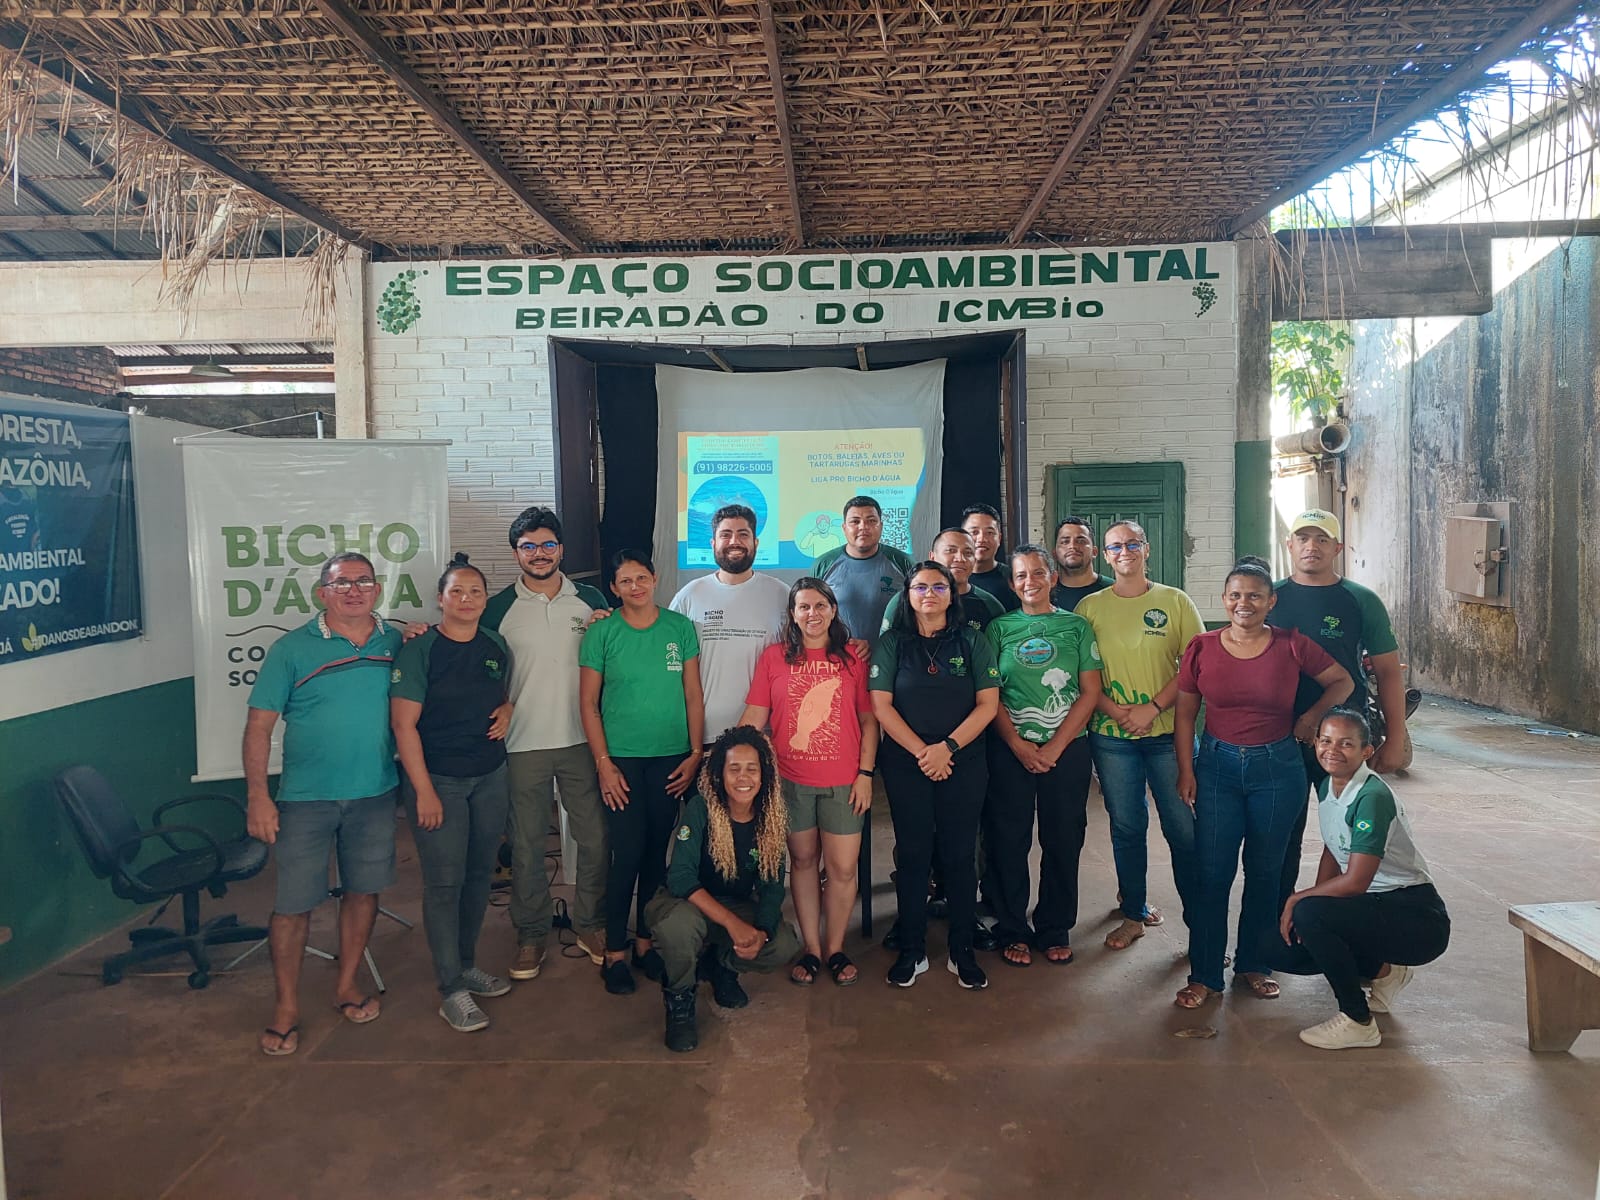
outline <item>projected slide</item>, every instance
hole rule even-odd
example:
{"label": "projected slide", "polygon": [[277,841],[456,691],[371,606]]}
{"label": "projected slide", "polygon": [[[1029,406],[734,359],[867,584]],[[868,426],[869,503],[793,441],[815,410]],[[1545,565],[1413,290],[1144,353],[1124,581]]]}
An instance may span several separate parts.
{"label": "projected slide", "polygon": [[843,543],[841,508],[846,500],[861,493],[875,497],[884,508],[884,542],[911,553],[911,516],[924,481],[926,432],[922,428],[679,433],[677,522],[678,568],[691,570],[714,567],[711,547],[713,514],[726,504],[744,504],[756,513],[760,544],[755,564],[758,569],[806,569],[823,553]]}

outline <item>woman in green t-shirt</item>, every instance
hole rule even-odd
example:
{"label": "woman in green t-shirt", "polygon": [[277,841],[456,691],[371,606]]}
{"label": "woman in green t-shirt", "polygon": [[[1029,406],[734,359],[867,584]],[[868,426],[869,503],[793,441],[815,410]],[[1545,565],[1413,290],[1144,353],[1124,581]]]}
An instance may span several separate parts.
{"label": "woman in green t-shirt", "polygon": [[478,624],[488,598],[483,574],[458,554],[438,582],[441,621],[404,645],[394,658],[390,691],[391,724],[402,769],[401,789],[422,870],[424,926],[441,996],[440,1016],[458,1032],[474,1032],[490,1024],[474,998],[509,993],[510,983],[475,966],[475,949],[490,894],[495,859],[506,825],[509,799],[505,741],[513,707],[506,696],[510,662],[504,640]]}
{"label": "woman in green t-shirt", "polygon": [[[1070,932],[1077,918],[1079,863],[1087,825],[1086,809],[1092,766],[1086,729],[1101,694],[1101,665],[1092,629],[1083,618],[1054,609],[1049,599],[1056,572],[1051,555],[1039,545],[1023,544],[1011,551],[1011,588],[1021,600],[1020,608],[991,621],[985,631],[1000,673],[1000,704],[989,745],[990,786],[983,814],[990,876],[985,881],[997,917],[995,931],[1008,965],[1029,967],[1036,946],[1052,964],[1071,962]],[[1036,815],[1042,854],[1038,903],[1029,922],[1030,859]]]}
{"label": "woman in green t-shirt", "polygon": [[692,784],[700,767],[704,719],[698,638],[692,620],[655,604],[657,578],[651,558],[641,551],[622,550],[611,561],[609,585],[622,604],[608,619],[592,624],[579,648],[581,721],[596,764],[602,800],[607,807],[608,865],[606,900],[607,950],[601,972],[608,993],[631,994],[636,988],[625,957],[629,911],[635,909],[632,964],[657,983],[665,977],[661,956],[653,946],[644,909],[665,877],[666,846],[677,821],[679,801]]}

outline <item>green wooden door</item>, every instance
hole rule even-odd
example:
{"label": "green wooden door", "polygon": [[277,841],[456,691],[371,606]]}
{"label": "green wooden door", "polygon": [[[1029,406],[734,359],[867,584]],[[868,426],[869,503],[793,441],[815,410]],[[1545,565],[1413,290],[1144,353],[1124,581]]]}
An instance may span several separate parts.
{"label": "green wooden door", "polygon": [[[1054,518],[1046,535],[1052,537],[1057,523],[1070,513],[1090,520],[1102,545],[1106,528],[1119,519],[1135,519],[1147,530],[1151,544],[1148,572],[1152,579],[1181,589],[1184,585],[1184,465],[1176,461],[1144,463],[1074,464],[1050,468]],[[1102,557],[1099,564],[1102,574],[1111,574]]]}

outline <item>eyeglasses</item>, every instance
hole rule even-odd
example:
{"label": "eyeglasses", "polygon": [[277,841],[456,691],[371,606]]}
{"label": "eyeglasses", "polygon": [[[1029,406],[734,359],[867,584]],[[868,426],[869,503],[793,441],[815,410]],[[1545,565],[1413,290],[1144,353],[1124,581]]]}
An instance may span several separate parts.
{"label": "eyeglasses", "polygon": [[324,589],[331,591],[339,595],[347,595],[354,590],[371,591],[377,588],[378,581],[370,576],[356,579],[342,579],[331,581],[323,585]]}
{"label": "eyeglasses", "polygon": [[948,594],[950,588],[946,583],[924,584],[918,583],[910,585],[909,591],[916,595],[932,594],[938,596]]}
{"label": "eyeglasses", "polygon": [[520,553],[531,553],[542,550],[547,553],[552,553],[560,547],[560,542],[553,540],[549,540],[541,542],[522,541],[516,544],[515,549]]}
{"label": "eyeglasses", "polygon": [[1103,548],[1108,555],[1115,555],[1125,551],[1136,554],[1146,548],[1148,543],[1136,540],[1119,543],[1109,543]]}

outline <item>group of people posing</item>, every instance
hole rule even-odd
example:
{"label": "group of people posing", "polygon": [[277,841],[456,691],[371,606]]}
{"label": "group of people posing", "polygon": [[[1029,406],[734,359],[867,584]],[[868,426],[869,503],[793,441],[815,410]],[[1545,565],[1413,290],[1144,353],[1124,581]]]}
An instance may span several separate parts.
{"label": "group of people posing", "polygon": [[[479,1001],[541,974],[554,914],[544,862],[557,793],[578,852],[568,863],[574,933],[611,994],[632,994],[639,974],[663,988],[667,1047],[694,1049],[698,982],[725,1008],[747,1004],[741,973],[787,969],[794,984],[856,984],[861,970],[844,950],[864,824],[880,782],[894,827],[897,907],[887,982],[909,988],[927,969],[930,896],[948,912],[945,967],[963,989],[987,987],[980,949],[1016,968],[1071,962],[1091,776],[1098,775],[1110,822],[1121,918],[1105,945],[1125,951],[1165,918],[1146,898],[1148,809],[1153,800],[1188,932],[1189,976],[1174,1002],[1198,1009],[1224,988],[1229,897],[1243,858],[1244,894],[1231,961],[1235,982],[1264,1000],[1278,995],[1272,971],[1326,975],[1340,1011],[1300,1037],[1325,1049],[1379,1044],[1376,1021],[1419,966],[1444,952],[1450,925],[1401,805],[1378,775],[1404,765],[1404,687],[1394,636],[1378,598],[1336,573],[1341,531],[1333,514],[1311,509],[1290,530],[1291,578],[1276,582],[1259,558],[1236,563],[1221,597],[1228,623],[1208,633],[1191,598],[1148,577],[1149,536],[1131,519],[1098,532],[1077,516],[1060,521],[1053,546],[1003,547],[999,513],[979,503],[937,536],[922,562],[884,543],[880,504],[860,495],[843,507],[844,542],[791,585],[756,571],[757,516],[741,504],[719,509],[711,522],[715,572],[688,583],[662,608],[650,554],[626,549],[612,557],[604,580],[616,603],[562,573],[562,523],[545,507],[524,510],[508,531],[520,577],[492,596],[483,573],[459,555],[439,580],[440,623],[399,632],[374,615],[379,589],[370,561],[355,553],[329,559],[316,589],[324,611],[271,648],[251,696],[244,745],[250,833],[276,846],[277,894],[270,932],[278,1005],[259,1042],[265,1054],[292,1054],[299,1044],[298,974],[311,912],[327,895],[327,860],[336,854],[342,888],[337,1009],[354,1023],[376,1019],[380,1004],[354,981],[382,890],[393,882],[395,790],[413,829],[424,886],[424,923],[447,1023],[464,1032],[489,1025]],[[475,962],[501,838],[510,840],[516,953],[503,979]],[[1324,849],[1314,886],[1296,890],[1309,784],[1315,789]],[[1362,658],[1369,658],[1388,737],[1373,747]],[[266,786],[270,734],[285,720],[283,773],[275,799]],[[1036,895],[1029,865],[1036,825],[1042,858]],[[790,895],[799,935],[782,914]]]}

